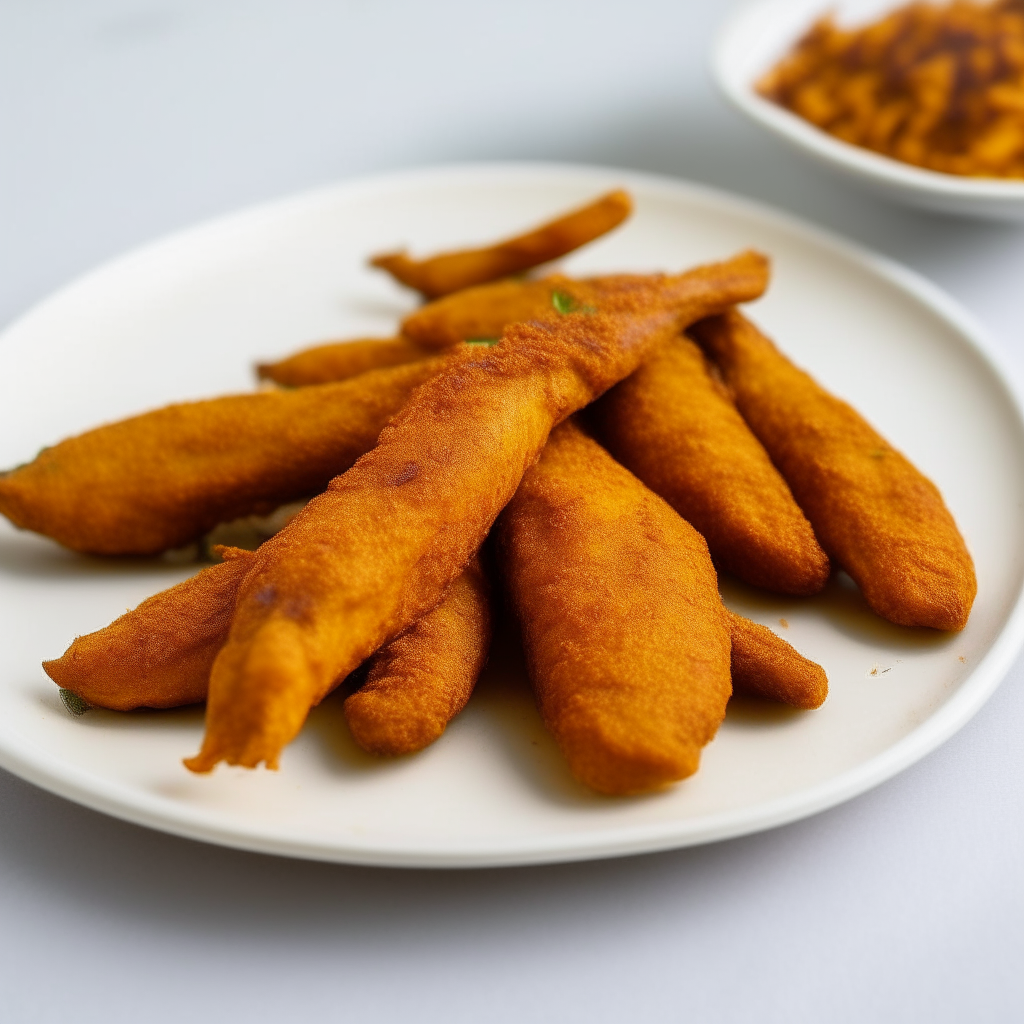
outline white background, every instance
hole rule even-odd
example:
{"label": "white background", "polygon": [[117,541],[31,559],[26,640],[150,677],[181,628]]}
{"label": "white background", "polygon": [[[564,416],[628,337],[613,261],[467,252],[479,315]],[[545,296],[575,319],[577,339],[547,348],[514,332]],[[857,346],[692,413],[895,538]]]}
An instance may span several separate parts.
{"label": "white background", "polygon": [[[676,853],[551,868],[439,873],[341,868],[238,853],[163,836],[83,810],[0,772],[0,1021],[581,1021],[1019,1021],[1024,1013],[1024,665],[1021,661],[974,721],[935,754],[878,790],[816,818],[759,836]],[[857,194],[742,122],[716,96],[706,73],[709,43],[732,5],[686,0],[618,3],[319,0],[0,0],[0,324],[6,324],[55,287],[107,257],[180,226],[259,200],[374,171],[459,160],[531,158],[618,165],[702,180],[784,207],[908,263],[958,297],[988,327],[1020,382],[1024,379],[1024,228],[915,214]]]}

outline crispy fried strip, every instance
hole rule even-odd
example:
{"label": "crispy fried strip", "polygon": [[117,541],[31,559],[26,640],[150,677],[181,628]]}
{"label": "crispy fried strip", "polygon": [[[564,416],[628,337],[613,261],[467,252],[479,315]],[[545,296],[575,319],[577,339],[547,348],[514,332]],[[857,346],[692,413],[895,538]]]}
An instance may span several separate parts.
{"label": "crispy fried strip", "polygon": [[[51,680],[94,706],[126,712],[140,707],[171,708],[205,701],[212,662],[226,639],[238,586],[248,568],[251,552],[220,547],[224,561],[152,597],[99,631],[77,638],[62,657],[42,663]],[[465,703],[485,658],[490,637],[491,617],[487,588],[474,561],[448,591],[440,605],[372,658],[370,680],[381,679],[385,685],[368,710],[356,709],[364,747],[378,753],[403,754],[422,747],[407,745],[410,737],[437,736]],[[824,673],[769,630],[731,613],[733,689],[806,708],[819,706],[828,691]],[[384,719],[374,748],[371,714]],[[407,691],[415,687],[419,700],[409,701]],[[474,672],[467,668],[476,657],[480,664]],[[352,725],[353,711],[347,701],[346,713]]]}
{"label": "crispy fried strip", "polygon": [[511,601],[521,625],[528,667],[544,721],[558,742],[576,778],[605,794],[631,794],[656,789],[696,772],[702,747],[713,737],[724,716],[731,691],[729,626],[718,592],[716,574],[703,538],[682,518],[570,421],[554,430],[539,460],[527,473],[499,521],[499,556]]}
{"label": "crispy fried strip", "polygon": [[238,586],[250,567],[251,553],[233,549],[220,549],[226,560],[152,597],[99,631],[76,638],[62,657],[43,663],[43,668],[56,684],[73,692],[89,704],[122,712],[140,707],[169,708],[205,701],[210,669],[227,636]]}
{"label": "crispy fried strip", "polygon": [[433,299],[477,285],[520,273],[562,256],[610,231],[628,217],[632,210],[632,200],[626,191],[616,190],[529,232],[484,248],[443,253],[420,261],[410,259],[403,252],[379,255],[370,260],[371,264],[387,271],[400,282]]}
{"label": "crispy fried strip", "polygon": [[260,367],[261,374],[291,387],[343,379],[365,371],[367,364],[375,360],[423,358],[464,341],[496,341],[509,323],[555,318],[560,313],[599,305],[601,293],[667,280],[665,275],[612,275],[581,280],[555,275],[539,281],[507,280],[470,289],[427,305],[407,317],[402,324],[404,334],[395,339],[366,339],[315,347],[301,351],[280,363]]}
{"label": "crispy fried strip", "polygon": [[401,323],[402,334],[416,344],[428,349],[447,348],[462,341],[497,339],[509,323],[549,319],[561,313],[601,307],[604,297],[657,284],[664,286],[677,279],[662,274],[650,275],[611,275],[577,280],[558,274],[537,281],[505,280],[468,289],[430,303],[408,315]]}
{"label": "crispy fried strip", "polygon": [[737,693],[767,698],[803,709],[815,709],[823,703],[828,693],[827,676],[821,666],[799,654],[793,647],[766,627],[729,611],[727,612],[732,644],[731,655],[731,667],[733,690]]}
{"label": "crispy fried strip", "polygon": [[466,704],[487,658],[492,630],[490,589],[478,557],[474,557],[461,576],[452,584],[439,605],[375,655],[365,684],[344,702],[345,716],[355,741],[366,751],[380,755],[395,756],[417,752],[437,740],[451,720]]}
{"label": "crispy fried strip", "polygon": [[257,364],[256,371],[260,379],[273,381],[283,386],[296,387],[342,381],[374,369],[405,364],[422,360],[433,353],[400,336],[393,338],[364,338],[324,344],[305,349],[277,362]]}
{"label": "crispy fried strip", "polygon": [[722,569],[753,585],[786,594],[807,595],[820,591],[829,577],[829,562],[787,485],[722,388],[710,375],[703,353],[693,342],[684,337],[672,340],[652,354],[636,372],[612,389],[596,406],[602,439],[615,457],[665,500],[704,536],[715,561]]}
{"label": "crispy fried strip", "polygon": [[34,461],[0,476],[0,511],[17,526],[44,534],[75,550],[99,554],[152,554],[190,542],[219,523],[255,512],[267,512],[283,503],[321,491],[331,479],[373,446],[382,429],[417,386],[444,365],[441,357],[426,362],[368,372],[357,380],[298,390],[241,395],[174,405],[89,431],[43,450]]}
{"label": "crispy fried strip", "polygon": [[252,767],[262,762],[275,768],[282,748],[297,734],[310,708],[371,652],[398,634],[438,602],[445,589],[465,567],[556,424],[632,371],[655,344],[705,312],[759,296],[767,281],[765,258],[749,252],[723,265],[705,267],[664,283],[623,291],[605,303],[609,312],[570,314],[553,323],[511,325],[495,348],[461,351],[441,373],[424,384],[380,436],[378,446],[305,507],[282,532],[261,547],[241,587],[229,639],[213,666],[203,749],[185,764],[194,771],[209,771],[221,760]]}
{"label": "crispy fried strip", "polygon": [[743,316],[734,311],[699,324],[690,332],[708,349],[720,367],[740,411],[789,484],[827,553],[858,583],[869,606],[881,616],[897,624],[951,630],[964,628],[977,590],[973,562],[938,489],[901,454],[891,447],[853,408],[831,395],[791,362]]}
{"label": "crispy fried strip", "polygon": [[[62,657],[42,663],[52,681],[94,706],[123,712],[143,707],[172,708],[206,701],[212,663],[227,638],[238,588],[250,566],[252,552],[219,546],[218,552],[225,560],[152,597],[99,631],[76,638]],[[442,602],[402,635],[373,655],[367,684],[359,691],[371,699],[357,701],[354,712],[346,702],[346,716],[357,721],[357,740],[369,751],[385,754],[409,753],[433,742],[468,700],[487,655],[492,629],[489,586],[476,558],[445,594]]]}
{"label": "crispy fried strip", "polygon": [[395,339],[366,339],[309,348],[279,363],[260,366],[261,375],[292,387],[344,379],[364,371],[376,360],[389,363],[423,358],[464,341],[496,341],[509,323],[556,318],[561,313],[602,307],[602,297],[673,280],[665,275],[609,275],[577,280],[556,274],[539,281],[507,280],[472,288],[429,304],[409,315],[402,323],[403,334]]}

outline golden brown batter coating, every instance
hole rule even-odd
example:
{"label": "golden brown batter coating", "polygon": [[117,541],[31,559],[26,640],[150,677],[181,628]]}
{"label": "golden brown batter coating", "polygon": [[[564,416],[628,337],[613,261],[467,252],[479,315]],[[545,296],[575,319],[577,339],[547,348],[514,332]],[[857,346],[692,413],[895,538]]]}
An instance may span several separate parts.
{"label": "golden brown batter coating", "polygon": [[699,347],[682,336],[658,348],[635,373],[612,389],[596,406],[601,439],[615,457],[665,500],[704,536],[717,566],[748,583],[780,593],[808,596],[821,590],[829,577],[829,562],[787,485],[718,382],[713,379]]}
{"label": "golden brown batter coating", "polygon": [[872,428],[853,408],[831,395],[791,362],[742,315],[734,311],[698,324],[691,332],[716,360],[744,418],[783,475],[826,551],[858,584],[869,606],[881,616],[898,624],[957,631],[965,626],[977,588],[973,563],[955,523],[936,487]]}
{"label": "golden brown batter coating", "polygon": [[731,656],[731,670],[734,693],[771,699],[803,709],[815,709],[823,703],[828,693],[827,676],[821,666],[799,654],[792,646],[766,627],[729,611],[728,616],[732,643]]}
{"label": "golden brown batter coating", "polygon": [[378,445],[308,504],[282,532],[261,547],[240,589],[229,639],[213,666],[207,712],[207,729],[201,753],[185,763],[195,771],[207,771],[223,760],[235,765],[276,767],[281,750],[298,733],[310,709],[371,653],[430,610],[470,560],[544,444],[552,427],[634,370],[654,346],[702,314],[759,296],[767,281],[767,262],[752,253],[723,265],[701,268],[667,286],[623,291],[605,306],[612,312],[569,314],[552,323],[511,325],[497,347],[455,352],[442,372],[421,386],[381,435]]}
{"label": "golden brown batter coating", "polygon": [[556,275],[537,281],[505,280],[464,290],[442,299],[429,303],[405,317],[401,324],[403,335],[424,348],[447,348],[462,341],[497,339],[507,324],[550,318],[556,311],[551,298],[555,293],[573,296],[570,304],[582,304],[576,296],[586,289],[580,282]]}
{"label": "golden brown batter coating", "polygon": [[399,281],[433,299],[477,285],[518,274],[564,255],[610,231],[628,217],[632,210],[632,200],[626,191],[616,190],[529,232],[484,248],[444,253],[420,261],[412,260],[402,253],[380,255],[371,259],[370,263],[387,271]]}
{"label": "golden brown batter coating", "polygon": [[53,681],[92,705],[125,712],[139,707],[166,708],[202,702],[206,699],[209,674],[214,660],[227,636],[238,586],[248,569],[252,554],[234,549],[221,549],[226,561],[205,569],[193,577],[150,598],[103,629],[76,639],[62,657],[42,663],[44,669]]}
{"label": "golden brown batter coating", "polygon": [[[121,711],[142,707],[170,708],[206,701],[212,663],[226,640],[239,585],[250,566],[251,552],[222,547],[217,550],[226,561],[200,571],[197,575],[150,598],[103,629],[76,639],[61,658],[42,663],[52,680],[94,706]],[[444,596],[444,600],[405,633],[373,655],[369,677],[360,694],[369,694],[345,710],[362,746],[377,753],[404,754],[433,742],[466,702],[486,659],[492,626],[489,587],[476,558]]]}
{"label": "golden brown batter coating", "polygon": [[499,522],[499,551],[504,577],[521,626],[528,667],[543,718],[579,780],[601,793],[625,795],[656,789],[694,773],[702,749],[713,737],[724,716],[731,690],[729,625],[717,590],[717,577],[702,536],[570,421],[554,430],[539,460],[527,473]]}
{"label": "golden brown batter coating", "polygon": [[17,526],[41,533],[76,551],[108,555],[157,553],[190,542],[220,523],[253,513],[265,513],[286,502],[317,493],[375,443],[379,433],[416,387],[443,366],[443,357],[420,363],[373,371],[355,380],[298,390],[249,394],[174,405],[89,431],[43,450],[33,461],[0,476],[0,511]]}
{"label": "golden brown batter coating", "polygon": [[448,590],[442,602],[374,656],[366,683],[344,702],[345,717],[355,740],[366,752],[394,757],[419,751],[438,739],[469,698],[487,658],[492,631],[490,589],[477,556]]}
{"label": "golden brown batter coating", "polygon": [[277,362],[257,364],[257,374],[260,379],[273,381],[285,387],[300,387],[346,380],[370,370],[416,362],[436,353],[424,349],[401,336],[393,338],[370,338],[328,343],[305,349]]}
{"label": "golden brown batter coating", "polygon": [[[507,280],[466,290],[426,305],[405,318],[401,326],[403,335],[424,348],[448,348],[462,341],[497,339],[507,324],[551,319],[567,312],[603,309],[618,296],[657,286],[668,292],[674,288],[682,293],[696,284],[695,271],[678,275],[609,275],[587,279],[576,279],[555,275],[536,281]],[[739,276],[764,273],[764,257],[756,253],[748,253],[729,261],[734,273]],[[722,272],[721,265],[713,265],[716,275]]]}
{"label": "golden brown batter coating", "polygon": [[793,49],[755,85],[759,93],[843,141],[936,172],[978,177],[1024,178],[1024,139],[1021,96],[1024,83],[1024,8],[1019,0],[949,0],[935,3],[918,0],[888,7],[879,19],[856,25],[837,17],[834,8],[803,32]]}

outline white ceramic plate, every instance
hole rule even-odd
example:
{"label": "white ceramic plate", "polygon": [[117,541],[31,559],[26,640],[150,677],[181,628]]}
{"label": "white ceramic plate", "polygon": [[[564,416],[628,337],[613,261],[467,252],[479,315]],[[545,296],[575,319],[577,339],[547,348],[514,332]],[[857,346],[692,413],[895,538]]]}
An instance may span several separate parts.
{"label": "white ceramic plate", "polygon": [[678,847],[756,831],[806,816],[870,788],[931,750],[963,724],[995,688],[1024,636],[1020,598],[1024,576],[1024,430],[1015,401],[970,321],[941,293],[911,273],[754,204],[688,184],[617,171],[522,165],[443,169],[357,182],[250,210],[172,237],[99,269],[45,302],[0,336],[0,466],[27,460],[43,445],[98,423],[168,401],[249,388],[251,361],[332,336],[387,332],[414,300],[364,263],[367,254],[408,242],[419,252],[497,237],[619,184],[631,188],[638,204],[634,219],[614,234],[566,261],[569,272],[682,268],[754,245],[774,257],[774,284],[752,313],[797,361],[858,407],[941,487],[976,557],[980,593],[967,630],[953,637],[893,627],[868,613],[855,590],[837,581],[822,597],[804,601],[777,598],[722,581],[728,603],[774,628],[829,671],[832,695],[820,710],[806,714],[755,702],[735,703],[696,776],[665,793],[638,799],[600,799],[573,782],[540,722],[514,651],[502,643],[469,706],[437,744],[418,756],[389,762],[362,756],[347,736],[338,699],[327,699],[283,758],[280,773],[221,768],[211,777],[192,776],[179,764],[200,742],[202,711],[68,716],[38,663],[190,571],[155,561],[103,561],[74,556],[43,539],[0,525],[0,608],[5,626],[0,658],[0,764],[43,787],[102,811],[174,833],[248,849],[328,860],[392,865],[461,866],[561,861]]}
{"label": "white ceramic plate", "polygon": [[997,219],[1024,219],[1024,181],[960,177],[918,168],[847,143],[832,136],[785,109],[758,96],[753,85],[786,53],[818,17],[834,10],[841,24],[860,25],[873,21],[892,8],[903,6],[908,0],[755,0],[736,11],[721,31],[712,56],[713,75],[727,98],[743,113],[796,148],[857,183],[896,201],[947,213]]}

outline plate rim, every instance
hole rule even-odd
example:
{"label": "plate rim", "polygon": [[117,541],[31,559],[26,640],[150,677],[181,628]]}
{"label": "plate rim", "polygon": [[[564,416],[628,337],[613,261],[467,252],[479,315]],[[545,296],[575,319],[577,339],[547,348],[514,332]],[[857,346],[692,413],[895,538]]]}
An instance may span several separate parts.
{"label": "plate rim", "polygon": [[[1003,624],[983,656],[949,699],[904,737],[860,764],[809,788],[744,809],[718,812],[684,820],[595,830],[560,838],[461,844],[459,849],[421,844],[414,852],[391,843],[327,843],[216,820],[216,813],[114,783],[45,753],[0,724],[0,767],[45,790],[115,818],[185,838],[253,852],[311,860],[367,866],[421,868],[501,867],[591,860],[688,847],[756,833],[801,820],[849,800],[886,781],[930,753],[963,727],[993,694],[1024,644],[1024,579]],[[462,178],[501,180],[526,177],[629,184],[756,218],[858,264],[911,297],[956,330],[962,342],[979,357],[1014,412],[1017,430],[1024,440],[1024,406],[1021,389],[986,330],[966,308],[917,271],[796,216],[744,196],[670,176],[611,167],[535,161],[450,163],[357,177],[248,206],[174,231],[104,262],[40,300],[0,332],[0,347],[59,301],[138,258],[161,258],[173,247],[190,244],[194,236],[211,230],[230,231],[237,225],[369,191],[385,190]]]}

